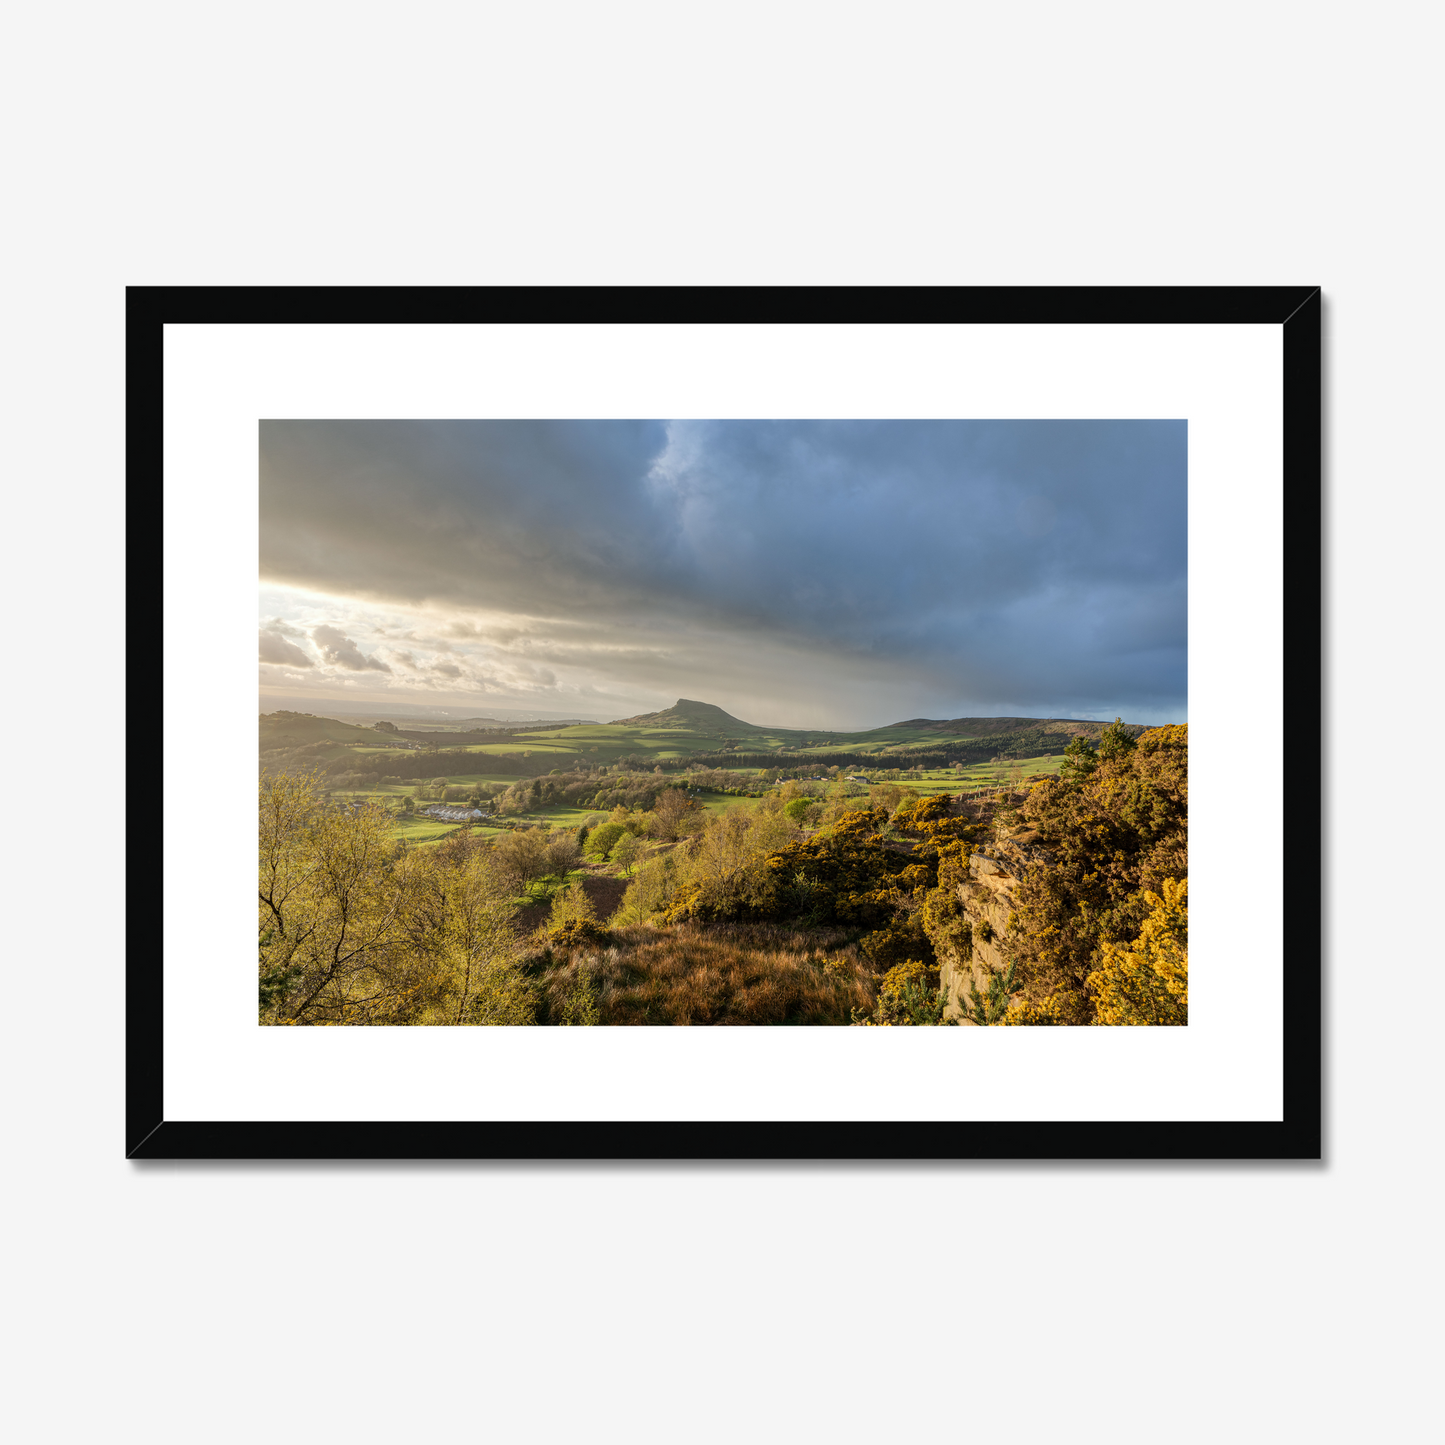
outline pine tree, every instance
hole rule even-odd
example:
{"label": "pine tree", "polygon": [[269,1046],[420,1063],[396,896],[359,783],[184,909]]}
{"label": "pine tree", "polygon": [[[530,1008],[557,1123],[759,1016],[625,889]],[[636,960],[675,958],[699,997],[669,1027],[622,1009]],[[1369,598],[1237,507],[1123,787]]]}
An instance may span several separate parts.
{"label": "pine tree", "polygon": [[1065,748],[1060,774],[1065,779],[1082,781],[1095,771],[1098,765],[1099,757],[1084,735],[1080,734],[1074,737]]}
{"label": "pine tree", "polygon": [[976,983],[970,983],[970,1002],[964,1005],[965,1014],[976,1026],[985,1027],[997,1024],[1008,1011],[1012,997],[1020,991],[1022,984],[1015,979],[1017,963],[1011,959],[1006,972],[1001,974],[991,971],[985,996],[979,993]]}
{"label": "pine tree", "polygon": [[1136,741],[1120,718],[1116,716],[1115,721],[1106,728],[1100,738],[1098,749],[1098,757],[1102,760],[1107,761],[1124,756],[1136,748]]}

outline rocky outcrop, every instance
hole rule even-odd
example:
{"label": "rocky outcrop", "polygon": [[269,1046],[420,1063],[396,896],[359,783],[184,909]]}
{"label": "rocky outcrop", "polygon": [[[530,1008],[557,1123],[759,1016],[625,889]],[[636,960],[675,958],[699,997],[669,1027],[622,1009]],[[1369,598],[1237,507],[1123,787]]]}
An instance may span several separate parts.
{"label": "rocky outcrop", "polygon": [[939,950],[941,984],[948,992],[948,1016],[963,1024],[970,1023],[962,1008],[973,986],[983,995],[991,972],[1004,972],[1008,966],[1007,941],[1017,905],[1016,890],[1029,864],[1045,860],[1048,854],[1037,845],[1035,833],[1027,832],[981,847],[971,855],[968,877],[955,888],[969,927],[971,944]]}

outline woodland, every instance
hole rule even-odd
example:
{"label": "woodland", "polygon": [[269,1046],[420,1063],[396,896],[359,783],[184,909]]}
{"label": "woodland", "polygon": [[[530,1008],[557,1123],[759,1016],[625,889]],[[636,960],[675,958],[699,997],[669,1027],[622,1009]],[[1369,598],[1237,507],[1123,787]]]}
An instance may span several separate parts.
{"label": "woodland", "polygon": [[[304,740],[261,759],[258,1021],[269,1026],[506,1025],[1180,1026],[1187,1023],[1187,726],[1142,729],[1116,722],[1073,735],[1055,773],[1003,758],[993,787],[920,786],[921,766],[873,768],[865,779],[818,756],[789,768],[774,754],[765,772],[708,767],[709,752],[694,753],[681,780],[659,759],[562,769],[455,789],[487,806],[487,828],[463,826],[422,845],[398,835],[398,817],[429,796],[450,797],[457,767],[433,774],[408,755],[412,791],[393,810],[374,800],[337,801],[335,782],[349,770],[310,765]],[[1006,926],[980,925],[964,905],[977,864],[1006,846],[1026,859]],[[951,1006],[939,978],[944,964],[968,965],[983,942],[1004,960]],[[523,821],[548,804],[592,810],[576,822]]]}

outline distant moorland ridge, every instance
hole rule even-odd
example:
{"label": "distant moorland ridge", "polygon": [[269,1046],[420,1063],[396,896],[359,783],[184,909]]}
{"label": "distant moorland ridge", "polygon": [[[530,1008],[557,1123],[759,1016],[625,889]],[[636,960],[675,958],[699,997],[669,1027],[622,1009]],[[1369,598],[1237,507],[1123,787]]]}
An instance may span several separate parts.
{"label": "distant moorland ridge", "polygon": [[1068,737],[1082,734],[1092,739],[1101,735],[1108,723],[1092,720],[1022,717],[966,717],[947,720],[916,718],[895,723],[891,727],[921,730],[956,736],[998,735],[1030,730],[1059,734]]}
{"label": "distant moorland ridge", "polygon": [[[1092,720],[1001,718],[920,719],[856,732],[759,726],[742,721],[714,704],[681,698],[671,708],[606,724],[555,722],[478,726],[479,719],[465,719],[470,728],[442,731],[378,721],[369,726],[289,710],[260,715],[260,765],[274,771],[320,768],[330,776],[425,778],[443,776],[532,777],[573,770],[619,769],[659,774],[696,768],[779,769],[817,766],[878,769],[951,766],[1061,754],[1074,735],[1097,743],[1107,725]],[[1128,734],[1138,736],[1143,727],[1126,723]]]}
{"label": "distant moorland ridge", "polygon": [[[1060,734],[1066,738],[1081,734],[1092,739],[1101,734],[1108,723],[1091,720],[1022,717],[966,717],[947,720],[915,718],[886,725],[886,729],[871,729],[865,731],[878,732],[897,728],[956,736],[996,736],[1029,730]],[[613,720],[612,726],[679,727],[697,730],[733,730],[748,734],[778,731],[785,731],[833,735],[832,730],[770,728],[742,721],[714,704],[688,699],[679,699],[672,707],[661,711]]]}

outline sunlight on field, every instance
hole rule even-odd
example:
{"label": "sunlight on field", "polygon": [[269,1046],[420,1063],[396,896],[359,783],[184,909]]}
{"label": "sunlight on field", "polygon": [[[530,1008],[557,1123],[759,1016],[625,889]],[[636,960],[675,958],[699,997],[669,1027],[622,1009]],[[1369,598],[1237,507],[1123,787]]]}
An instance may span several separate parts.
{"label": "sunlight on field", "polygon": [[433,841],[457,830],[457,824],[435,820],[398,819],[393,826],[393,832],[395,836],[409,842]]}

